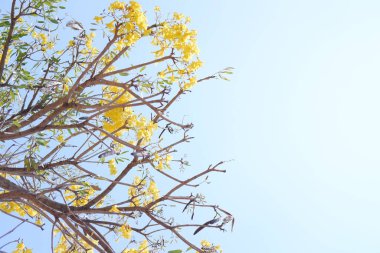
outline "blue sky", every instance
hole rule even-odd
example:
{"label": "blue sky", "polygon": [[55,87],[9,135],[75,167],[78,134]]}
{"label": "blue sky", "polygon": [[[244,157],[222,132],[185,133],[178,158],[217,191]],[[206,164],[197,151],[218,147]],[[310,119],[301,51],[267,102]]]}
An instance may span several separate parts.
{"label": "blue sky", "polygon": [[[227,253],[238,252],[271,253],[339,253],[380,252],[380,203],[379,199],[380,187],[380,122],[378,114],[380,89],[380,1],[323,0],[317,1],[276,0],[256,1],[238,0],[232,1],[146,0],[141,2],[146,9],[159,4],[163,11],[179,11],[192,17],[193,25],[199,32],[199,45],[201,49],[201,57],[205,62],[203,73],[212,73],[228,66],[236,67],[230,82],[216,81],[201,84],[172,111],[172,115],[186,115],[196,125],[191,134],[197,138],[185,148],[194,166],[203,166],[223,160],[234,160],[227,164],[228,174],[211,177],[213,183],[202,188],[211,201],[218,203],[235,214],[237,220],[233,233],[200,233],[195,240],[207,237],[216,242],[220,242]],[[68,0],[68,12],[73,17],[84,22],[107,6],[108,1]]]}

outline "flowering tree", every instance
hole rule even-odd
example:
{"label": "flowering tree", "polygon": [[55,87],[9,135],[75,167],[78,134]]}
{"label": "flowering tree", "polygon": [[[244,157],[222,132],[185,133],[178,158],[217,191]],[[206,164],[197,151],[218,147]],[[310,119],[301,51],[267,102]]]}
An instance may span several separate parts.
{"label": "flowering tree", "polygon": [[[202,78],[196,77],[196,71],[203,65],[199,59],[195,31],[188,27],[190,19],[178,13],[163,16],[158,6],[150,12],[144,12],[139,3],[132,1],[126,3],[115,1],[102,13],[95,17],[91,28],[85,28],[79,21],[59,18],[60,0],[9,0],[10,10],[3,10],[0,22],[0,192],[0,215],[6,215],[19,220],[19,224],[51,229],[51,252],[115,252],[114,240],[124,239],[122,252],[158,252],[177,239],[186,244],[189,251],[204,252],[219,252],[220,248],[206,241],[195,243],[184,229],[191,229],[194,234],[208,227],[224,230],[228,223],[233,223],[233,217],[219,206],[206,203],[203,194],[191,194],[191,190],[206,180],[209,173],[225,172],[220,163],[212,165],[190,177],[183,179],[178,171],[188,166],[188,162],[175,151],[180,145],[190,140],[189,131],[193,125],[169,117],[168,112],[180,97],[187,94],[194,85],[212,78],[222,78],[231,72],[229,68]],[[130,55],[140,42],[152,57],[135,63]],[[211,217],[199,223],[193,221],[194,213],[200,209],[210,209]],[[9,237],[17,227],[0,235],[0,250],[13,244]],[[67,41],[58,39],[63,26],[73,31],[74,37]],[[14,252],[32,252],[20,238]],[[154,21],[148,23],[148,15]],[[180,253],[181,249],[170,252]]]}

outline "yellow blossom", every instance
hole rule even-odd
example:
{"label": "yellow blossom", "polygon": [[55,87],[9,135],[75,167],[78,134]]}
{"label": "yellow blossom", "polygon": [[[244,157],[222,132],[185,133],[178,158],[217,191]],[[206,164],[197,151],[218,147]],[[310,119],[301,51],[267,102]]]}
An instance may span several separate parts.
{"label": "yellow blossom", "polygon": [[94,19],[96,22],[97,23],[103,22],[102,21],[104,17],[100,16],[95,16]]}
{"label": "yellow blossom", "polygon": [[70,40],[68,44],[68,47],[71,47],[75,46],[75,41],[74,40]]}
{"label": "yellow blossom", "polygon": [[124,3],[119,1],[114,1],[116,2],[111,3],[110,7],[109,5],[109,9],[112,13],[113,12],[116,10],[123,10],[125,9],[125,5]]}
{"label": "yellow blossom", "polygon": [[159,197],[159,191],[155,182],[153,181],[151,181],[149,186],[147,190],[152,196],[153,200],[157,200]]}
{"label": "yellow blossom", "polygon": [[62,134],[58,136],[56,137],[58,138],[56,138],[58,142],[62,143],[66,140],[64,140],[64,136]]}
{"label": "yellow blossom", "polygon": [[109,211],[115,213],[120,213],[120,211],[117,206],[118,205],[113,205]]}
{"label": "yellow blossom", "polygon": [[130,226],[128,225],[124,225],[126,224],[122,225],[120,228],[120,231],[122,235],[125,239],[131,239],[132,234],[132,230]]}
{"label": "yellow blossom", "polygon": [[109,167],[111,176],[112,175],[116,175],[117,173],[117,169],[115,161],[115,159],[111,159],[109,162]]}
{"label": "yellow blossom", "polygon": [[188,90],[192,88],[197,82],[197,79],[195,77],[191,77],[189,80],[189,82],[188,82],[183,85],[183,90]]}
{"label": "yellow blossom", "polygon": [[202,247],[211,247],[211,243],[206,240],[202,240],[201,243]]}
{"label": "yellow blossom", "polygon": [[163,170],[164,166],[163,165],[162,159],[160,162],[159,160],[158,166],[157,164],[156,169],[161,170]]}
{"label": "yellow blossom", "polygon": [[166,72],[162,71],[158,73],[158,76],[161,78],[165,78],[165,73]]}
{"label": "yellow blossom", "polygon": [[43,225],[42,219],[39,217],[37,217],[35,224],[40,226]]}
{"label": "yellow blossom", "polygon": [[185,17],[184,16],[184,15],[180,13],[174,12],[173,17],[175,20],[180,20]]}
{"label": "yellow blossom", "polygon": [[140,244],[138,250],[139,248],[139,253],[149,253],[148,241],[147,240],[143,240]]}
{"label": "yellow blossom", "polygon": [[109,30],[113,32],[115,28],[115,24],[114,26],[115,22],[116,21],[112,21],[108,23],[107,22],[106,26]]}

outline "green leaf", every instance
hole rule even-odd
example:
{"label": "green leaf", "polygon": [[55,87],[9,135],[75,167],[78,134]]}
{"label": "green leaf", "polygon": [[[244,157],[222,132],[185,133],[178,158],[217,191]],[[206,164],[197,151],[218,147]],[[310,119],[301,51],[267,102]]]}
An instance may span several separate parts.
{"label": "green leaf", "polygon": [[182,253],[182,250],[177,249],[179,250],[173,250],[167,252],[169,253]]}
{"label": "green leaf", "polygon": [[48,18],[50,22],[55,23],[53,24],[58,24],[59,23],[56,19],[50,18]]}
{"label": "green leaf", "polygon": [[36,142],[41,145],[44,146],[46,146],[48,143],[48,141],[40,139],[37,139]]}

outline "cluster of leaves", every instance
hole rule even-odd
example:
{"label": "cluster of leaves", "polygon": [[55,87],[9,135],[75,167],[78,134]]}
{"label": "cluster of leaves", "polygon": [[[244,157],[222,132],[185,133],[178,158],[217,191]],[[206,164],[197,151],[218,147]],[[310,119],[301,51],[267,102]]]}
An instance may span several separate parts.
{"label": "cluster of leaves", "polygon": [[[1,33],[0,38],[0,211],[4,214],[42,229],[50,224],[52,229],[51,249],[55,252],[115,252],[112,240],[126,239],[122,252],[157,252],[165,249],[169,244],[179,240],[197,252],[220,252],[220,248],[204,240],[198,246],[181,233],[180,229],[191,228],[198,232],[204,228],[211,227],[223,230],[233,219],[229,213],[216,205],[207,204],[201,194],[194,195],[185,190],[198,187],[210,173],[226,171],[219,168],[223,163],[215,164],[186,179],[181,179],[177,169],[188,166],[188,162],[176,152],[177,146],[190,140],[188,133],[193,125],[169,118],[168,110],[180,97],[189,93],[191,88],[198,83],[213,78],[225,79],[225,75],[231,72],[230,67],[210,76],[198,78],[196,74],[202,63],[198,56],[196,31],[189,28],[190,19],[177,12],[164,18],[158,6],[153,11],[154,22],[148,22],[147,14],[138,2],[114,2],[94,20],[93,26],[87,30],[80,22],[57,17],[59,9],[64,9],[60,0],[12,0],[9,13],[3,12],[0,22]],[[129,66],[119,66],[122,59],[130,59],[129,54],[140,43],[151,43],[152,58]],[[194,212],[199,209],[209,209],[214,218],[208,222],[199,224],[193,222]],[[180,213],[187,211],[192,214],[189,222],[169,217],[173,205],[179,208]],[[71,40],[61,41],[58,35],[63,25],[72,30],[75,35]],[[31,252],[22,241],[18,241],[16,252]],[[178,253],[183,250],[170,251]]]}

